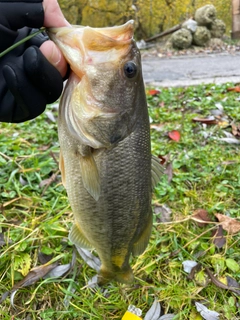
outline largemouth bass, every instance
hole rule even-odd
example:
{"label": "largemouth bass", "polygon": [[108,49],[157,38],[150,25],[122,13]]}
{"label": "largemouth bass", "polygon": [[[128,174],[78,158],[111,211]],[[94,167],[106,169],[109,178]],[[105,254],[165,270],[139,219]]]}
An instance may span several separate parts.
{"label": "largemouth bass", "polygon": [[131,254],[135,256],[140,255],[146,249],[151,233],[152,221],[151,197],[153,184],[156,184],[161,173],[157,161],[151,160],[149,119],[144,85],[142,77],[140,53],[133,39],[133,20],[121,26],[105,28],[96,28],[75,26],[49,29],[49,36],[58,46],[69,63],[71,69],[71,73],[60,101],[59,116],[60,167],[63,180],[74,215],[75,221],[69,236],[71,241],[77,246],[84,248],[95,248],[100,258],[102,264],[98,277],[98,283],[102,284],[112,280],[125,283],[133,281],[133,274],[129,262]]}

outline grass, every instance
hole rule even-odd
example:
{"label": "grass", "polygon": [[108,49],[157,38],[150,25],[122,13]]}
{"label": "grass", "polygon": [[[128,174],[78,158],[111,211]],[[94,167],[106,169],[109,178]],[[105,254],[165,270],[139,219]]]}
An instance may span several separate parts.
{"label": "grass", "polygon": [[[211,218],[217,213],[239,218],[240,206],[240,168],[239,145],[227,143],[217,139],[225,137],[224,131],[231,132],[231,122],[240,124],[240,105],[238,93],[226,91],[232,84],[224,85],[203,85],[194,87],[161,89],[160,95],[148,95],[149,112],[152,120],[152,152],[160,157],[168,156],[173,169],[172,183],[168,183],[168,176],[164,175],[153,196],[153,209],[157,212],[164,205],[171,210],[171,220],[165,223],[161,222],[161,213],[154,214],[154,227],[148,248],[140,257],[132,259],[135,279],[134,285],[120,285],[112,283],[103,288],[86,288],[86,284],[96,273],[79,257],[71,270],[65,277],[41,279],[33,285],[19,289],[14,297],[15,309],[11,306],[9,297],[3,302],[0,311],[1,319],[63,319],[121,319],[129,304],[133,304],[142,309],[144,316],[156,298],[160,302],[164,313],[174,313],[177,319],[202,319],[194,305],[195,301],[203,303],[210,309],[220,313],[220,319],[239,319],[239,296],[228,290],[220,288],[210,281],[204,270],[207,266],[217,278],[226,283],[227,276],[240,282],[240,257],[239,234],[231,235],[224,231],[226,242],[222,248],[218,248],[212,241],[212,231],[216,228],[215,224],[206,224],[203,228],[190,219],[197,209],[206,209]],[[74,248],[67,238],[73,219],[71,211],[58,169],[58,152],[57,125],[49,119],[45,113],[33,121],[21,124],[0,124],[0,133],[0,294],[10,290],[14,284],[23,279],[33,267],[39,266],[39,251],[63,264],[71,262]],[[216,110],[220,103],[223,107],[226,120],[218,125],[205,125],[191,120],[195,117],[207,117],[212,110]],[[193,260],[199,262],[203,267],[196,271],[192,278],[183,270],[182,261]],[[180,141],[170,140],[167,133],[172,130],[178,130],[181,135]],[[55,105],[47,107],[55,115]]]}

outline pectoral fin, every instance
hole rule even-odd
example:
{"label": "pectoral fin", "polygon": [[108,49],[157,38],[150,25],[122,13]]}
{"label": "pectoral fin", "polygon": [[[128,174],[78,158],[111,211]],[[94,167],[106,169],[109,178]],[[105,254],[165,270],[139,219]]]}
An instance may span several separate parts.
{"label": "pectoral fin", "polygon": [[159,163],[159,159],[157,157],[152,155],[151,167],[152,181],[152,189],[154,189],[157,185],[161,178],[164,173],[164,167]]}
{"label": "pectoral fin", "polygon": [[89,153],[83,156],[80,156],[80,165],[81,175],[84,187],[95,200],[98,201],[100,194],[100,185],[98,169],[92,153],[93,152],[89,152]]}
{"label": "pectoral fin", "polygon": [[151,237],[152,225],[152,212],[149,216],[146,227],[145,228],[137,241],[134,243],[132,253],[135,256],[137,256],[143,253],[147,246],[149,241],[150,235]]}
{"label": "pectoral fin", "polygon": [[63,186],[66,187],[65,179],[65,175],[64,160],[61,152],[60,150],[59,159],[59,168],[61,172]]}
{"label": "pectoral fin", "polygon": [[72,227],[72,228],[69,234],[69,240],[75,244],[78,247],[86,249],[92,249],[92,247],[88,240],[86,238],[83,234],[80,227],[76,222]]}

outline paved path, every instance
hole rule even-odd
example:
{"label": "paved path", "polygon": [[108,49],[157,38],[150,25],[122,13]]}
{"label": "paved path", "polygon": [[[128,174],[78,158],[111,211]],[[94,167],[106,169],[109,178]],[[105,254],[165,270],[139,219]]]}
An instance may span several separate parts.
{"label": "paved path", "polygon": [[154,84],[158,86],[181,86],[196,85],[204,83],[220,83],[233,82],[235,83],[240,82],[240,53],[231,54],[223,53],[218,54],[183,56],[177,56],[169,58],[147,57],[143,57],[142,62],[144,80],[146,84]]}

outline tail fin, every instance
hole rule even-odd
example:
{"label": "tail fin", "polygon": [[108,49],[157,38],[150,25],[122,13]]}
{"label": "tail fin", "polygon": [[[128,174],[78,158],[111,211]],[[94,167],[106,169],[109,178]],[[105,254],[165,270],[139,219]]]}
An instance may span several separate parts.
{"label": "tail fin", "polygon": [[120,283],[124,283],[127,284],[133,282],[134,278],[134,276],[131,267],[129,266],[123,270],[112,271],[107,269],[102,266],[98,275],[98,283],[100,286],[106,284],[112,280],[114,280]]}

